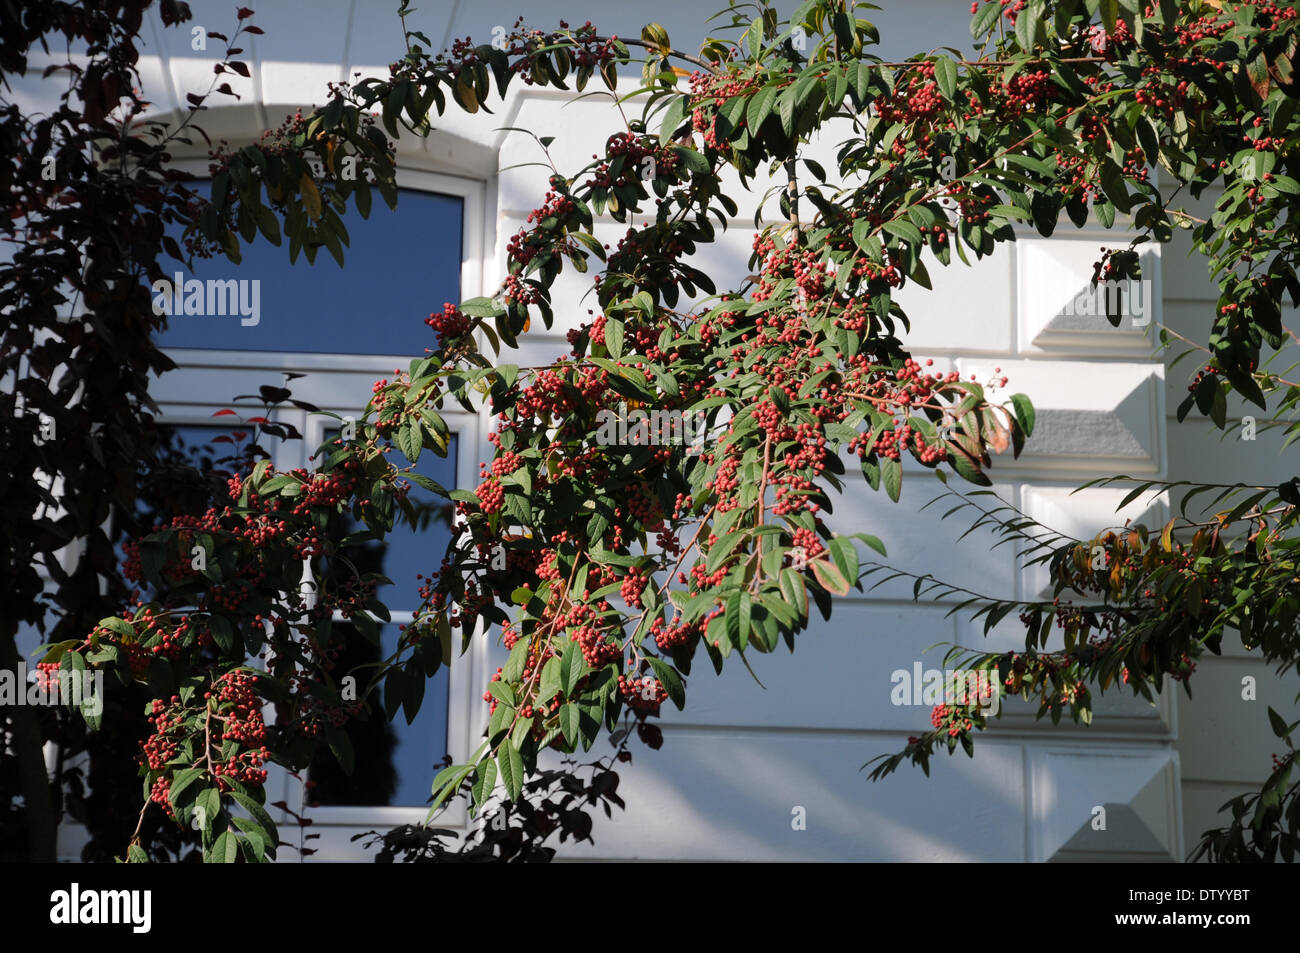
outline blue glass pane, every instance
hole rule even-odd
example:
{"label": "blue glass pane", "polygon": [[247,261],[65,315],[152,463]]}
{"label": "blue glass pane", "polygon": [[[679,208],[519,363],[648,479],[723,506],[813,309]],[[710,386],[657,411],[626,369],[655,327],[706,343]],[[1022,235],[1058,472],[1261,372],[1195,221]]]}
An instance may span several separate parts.
{"label": "blue glass pane", "polygon": [[[345,774],[331,752],[323,749],[312,762],[307,775],[311,784],[307,796],[308,804],[362,806],[426,806],[431,798],[432,782],[447,751],[448,694],[449,670],[443,666],[425,684],[425,693],[416,719],[408,725],[401,709],[390,724],[381,709],[382,693],[375,693],[368,715],[344,724],[354,752],[353,774]],[[379,660],[381,650],[385,658],[395,650],[400,633],[397,624],[381,626],[381,647],[377,649],[348,624],[336,623],[335,633],[347,632],[346,645],[338,660],[339,672]]]}
{"label": "blue glass pane", "polygon": [[[377,590],[378,599],[393,610],[413,610],[418,603],[419,575],[427,576],[438,569],[451,537],[452,504],[413,484],[409,498],[420,519],[419,528],[413,529],[400,514],[392,531],[382,543],[364,546],[365,556],[352,555],[353,560],[368,571],[380,572],[392,580],[392,585],[381,585]],[[447,456],[441,457],[427,450],[421,453],[414,471],[430,478],[444,488],[456,488],[458,440],[454,433],[449,440]],[[388,456],[393,466],[408,467],[410,461],[395,448]],[[327,431],[327,440],[336,437],[338,430]]]}
{"label": "blue glass pane", "polygon": [[158,343],[164,348],[198,348],[264,351],[419,356],[434,340],[424,320],[448,301],[459,301],[464,200],[453,196],[401,189],[395,211],[377,200],[367,221],[350,206],[343,218],[351,242],[344,250],[345,269],[322,247],[311,265],[302,254],[290,265],[287,241],[276,247],[261,237],[242,246],[243,262],[235,266],[224,258],[196,259],[194,274],[172,266],[168,280],[175,289],[177,271],[186,287],[179,301],[182,309],[201,313],[176,313],[176,294],[155,293],[156,308],[167,297],[172,313]]}
{"label": "blue glass pane", "polygon": [[[254,429],[252,424],[245,428],[239,428],[231,424],[186,424],[182,425],[164,425],[162,429],[168,430],[176,436],[174,447],[178,458],[204,472],[216,467],[225,470],[229,464],[228,458],[234,454],[240,445],[232,434],[242,431],[246,433]],[[228,421],[236,418],[227,416]]]}
{"label": "blue glass pane", "polygon": [[[433,779],[442,766],[441,762],[447,750],[449,688],[449,669],[443,666],[426,683],[424,698],[414,721],[408,725],[404,713],[399,710],[392,725],[396,738],[391,761],[397,771],[395,789],[388,803],[397,806],[427,806],[431,797]],[[382,650],[386,657],[396,650],[399,631],[395,624],[381,629]]]}
{"label": "blue glass pane", "polygon": [[[214,493],[224,505],[225,499],[223,484],[229,473],[242,468],[242,461],[233,459],[247,444],[252,427],[239,428],[229,423],[219,424],[160,424],[159,462],[149,473],[141,494],[136,501],[136,516],[146,535],[157,525],[167,525],[176,515],[202,513],[212,502]],[[157,597],[152,586],[134,581],[130,584],[140,588],[140,597],[146,601]],[[117,541],[117,552],[120,565],[126,558],[125,544],[131,540],[124,538]],[[244,432],[243,443],[237,442],[237,434]]]}

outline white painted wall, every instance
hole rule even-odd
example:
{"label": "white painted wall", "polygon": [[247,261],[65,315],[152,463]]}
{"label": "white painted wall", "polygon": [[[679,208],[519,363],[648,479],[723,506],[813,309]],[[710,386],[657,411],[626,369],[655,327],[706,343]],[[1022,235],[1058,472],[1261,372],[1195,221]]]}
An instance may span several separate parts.
{"label": "white painted wall", "polygon": [[[919,661],[941,668],[940,642],[981,645],[980,629],[897,587],[840,601],[832,624],[814,626],[794,654],[753,660],[762,689],[737,665],[715,680],[708,666],[691,680],[688,710],[666,714],[663,750],[636,749],[635,762],[620,769],[628,811],[596,825],[596,846],[565,847],[561,856],[577,858],[917,860],[1181,859],[1222,799],[1267,774],[1265,703],[1233,699],[1240,673],[1268,676],[1257,662],[1241,656],[1204,666],[1194,706],[1166,694],[1157,705],[1109,699],[1090,729],[1037,724],[1029,711],[1013,712],[982,739],[975,760],[940,758],[930,778],[911,768],[879,784],[869,784],[859,766],[928,724],[928,708],[892,707],[890,673]],[[1216,448],[1203,425],[1170,426],[1186,368],[1171,377],[1140,332],[1060,320],[1059,304],[1086,285],[1102,230],[1075,232],[1067,221],[1050,242],[1032,234],[974,268],[931,269],[936,291],[905,291],[917,356],[983,375],[998,365],[1039,409],[1040,428],[1020,462],[998,460],[993,471],[1000,495],[1059,529],[1084,535],[1147,510],[1160,514],[1166,501],[1151,497],[1114,516],[1122,490],[1069,494],[1084,479],[1117,473],[1234,478],[1246,458],[1285,475],[1265,439],[1230,455]],[[468,245],[465,296],[490,290],[504,270],[504,245],[545,191],[544,170],[497,170],[533,158],[531,140],[494,129],[514,125],[557,137],[551,151],[562,168],[578,168],[617,126],[608,102],[594,97],[573,105],[555,91],[515,88],[493,116],[447,113],[428,143],[402,143],[399,161],[405,171],[457,176],[482,188],[481,239]],[[273,0],[258,5],[255,22],[267,32],[246,44],[253,77],[235,84],[243,103],[204,115],[209,132],[248,139],[299,106],[324,101],[324,84],[360,71],[381,77],[402,47],[394,0]],[[897,564],[992,594],[1037,594],[1047,583],[1041,572],[1017,572],[1011,553],[979,533],[952,547],[965,525],[919,509],[939,488],[926,479],[907,482],[898,506],[852,478],[833,525],[881,536]],[[654,5],[543,0],[525,5],[531,26],[592,18],[603,32],[634,36],[651,15],[665,25],[679,49],[696,48],[712,5],[668,0]],[[891,55],[969,44],[965,5],[937,0],[885,1],[876,18]],[[141,73],[160,111],[178,108],[187,89],[206,88],[212,65],[183,35],[153,22]],[[1214,296],[1178,244],[1151,251],[1146,273],[1164,293],[1152,318],[1201,328]],[[439,45],[514,22],[520,4],[424,1],[411,22]],[[463,755],[476,745],[482,680],[506,655],[495,646],[468,657],[454,675],[453,754]],[[373,377],[390,369],[385,359],[362,359],[297,383],[303,396],[340,409],[364,404]],[[243,355],[174,375],[160,384],[160,398],[178,413],[205,378],[227,393],[234,372],[251,377],[274,359]],[[587,316],[578,275],[560,281],[556,329],[528,336],[516,363],[544,361],[567,349],[562,334]],[[391,809],[325,817],[320,859],[359,856],[347,837],[356,830],[422,818],[422,810]],[[745,275],[755,202],[744,200],[734,227],[698,263],[725,285]],[[198,24],[226,30],[231,7],[213,0],[191,0]],[[490,456],[483,425],[470,421],[462,470]],[[999,647],[1022,643],[1014,626],[1002,625],[990,638]],[[1091,831],[1092,808],[1107,806],[1108,831]],[[791,830],[795,807],[806,808],[807,831]],[[28,93],[39,102],[49,89],[37,83]]]}

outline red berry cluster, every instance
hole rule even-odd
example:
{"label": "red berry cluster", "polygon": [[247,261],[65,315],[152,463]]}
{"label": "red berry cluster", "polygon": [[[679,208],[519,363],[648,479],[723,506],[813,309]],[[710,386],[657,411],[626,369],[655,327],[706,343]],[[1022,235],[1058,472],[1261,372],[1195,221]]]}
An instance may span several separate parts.
{"label": "red berry cluster", "polygon": [[434,329],[438,336],[440,348],[445,347],[447,343],[460,337],[468,331],[471,323],[469,317],[461,313],[457,305],[448,302],[443,305],[443,311],[431,313],[424,323]]}
{"label": "red berry cluster", "polygon": [[269,754],[265,745],[267,730],[262,713],[262,702],[254,691],[255,678],[250,672],[232,671],[224,674],[213,685],[213,691],[205,692],[204,697],[213,721],[210,733],[212,746],[219,749],[224,741],[235,741],[239,746],[229,757],[216,760],[211,771],[219,778],[219,790],[229,790],[228,781],[261,785],[268,775],[262,767]]}
{"label": "red berry cluster", "polygon": [[634,710],[651,714],[657,714],[663,701],[668,698],[668,694],[659,679],[651,676],[635,677],[627,677],[620,675],[618,679],[618,689],[626,704]]}
{"label": "red berry cluster", "polygon": [[629,569],[620,587],[620,596],[627,605],[637,609],[643,608],[641,597],[647,583],[647,577],[638,569],[634,567]]}
{"label": "red berry cluster", "polygon": [[[691,92],[692,128],[701,134],[707,147],[720,150],[726,145],[718,139],[717,120],[719,109],[728,102],[742,96],[750,95],[760,87],[755,77],[741,77],[726,74],[718,75],[696,71],[690,78]],[[740,127],[744,127],[744,120],[740,120]]]}
{"label": "red berry cluster", "polygon": [[679,159],[677,153],[666,147],[660,146],[657,138],[626,132],[611,135],[606,144],[606,157],[598,162],[589,181],[592,186],[599,188],[616,188],[620,186],[642,182],[660,176],[667,178],[675,175]]}
{"label": "red berry cluster", "polygon": [[937,730],[946,730],[949,737],[955,737],[964,732],[972,730],[973,722],[967,715],[966,709],[959,706],[952,706],[941,704],[934,707],[931,717],[932,726]]}
{"label": "red berry cluster", "polygon": [[650,631],[660,652],[670,653],[676,649],[689,649],[707,627],[708,619],[692,624],[677,621],[670,623],[661,617],[656,617],[652,622]]}
{"label": "red berry cluster", "polygon": [[480,507],[483,512],[490,515],[499,512],[502,508],[504,503],[505,491],[500,481],[494,477],[483,482],[476,488],[475,493],[480,502]]}

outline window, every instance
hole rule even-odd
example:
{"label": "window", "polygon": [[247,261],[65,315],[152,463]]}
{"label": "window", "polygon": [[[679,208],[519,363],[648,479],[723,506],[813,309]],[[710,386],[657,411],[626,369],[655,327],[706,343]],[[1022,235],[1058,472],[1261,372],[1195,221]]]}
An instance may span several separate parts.
{"label": "window", "polygon": [[[256,394],[262,385],[289,386],[294,397],[338,415],[361,415],[374,382],[421,355],[433,338],[423,319],[444,303],[482,294],[482,267],[489,250],[483,182],[425,171],[403,170],[397,209],[376,202],[368,221],[354,214],[344,217],[350,239],[343,270],[323,248],[313,263],[288,261],[287,243],[276,248],[262,239],[244,248],[242,265],[200,259],[180,279],[236,283],[224,309],[173,315],[160,342],[180,367],[160,379],[155,390],[164,418],[188,445],[202,447],[216,432],[228,432],[230,417],[212,417],[218,410],[234,406],[243,417],[261,412],[235,396]],[[318,850],[317,859],[369,859],[353,835],[425,820],[435,762],[446,754],[463,761],[477,744],[480,717],[486,653],[479,642],[427,683],[425,698],[413,725],[400,712],[390,725],[383,717],[354,726],[356,769],[349,780],[329,758],[297,778],[276,771],[267,782],[268,798],[312,819],[312,827],[296,830],[289,812],[276,814],[283,840],[297,844],[302,833],[322,836],[302,845]],[[381,628],[381,649],[390,651],[418,600],[416,574],[436,570],[450,533],[445,514],[432,513],[421,531],[395,531],[381,552],[368,554],[395,584],[381,592],[394,622]],[[474,486],[474,462],[483,424],[479,417],[450,408],[443,415],[454,435],[447,459],[422,453],[417,469],[448,488]],[[309,457],[339,422],[335,418],[290,407],[275,411],[274,421],[294,425],[305,439],[270,445],[277,470],[310,465]],[[257,323],[244,324],[236,305],[253,300],[247,290],[241,302],[237,282],[258,280]],[[464,824],[463,816],[444,816],[444,827]],[[215,458],[230,447],[220,443],[206,452]],[[281,860],[295,862],[296,852],[283,850]],[[189,170],[200,174],[206,167],[194,161]],[[317,781],[305,796],[303,780]]]}

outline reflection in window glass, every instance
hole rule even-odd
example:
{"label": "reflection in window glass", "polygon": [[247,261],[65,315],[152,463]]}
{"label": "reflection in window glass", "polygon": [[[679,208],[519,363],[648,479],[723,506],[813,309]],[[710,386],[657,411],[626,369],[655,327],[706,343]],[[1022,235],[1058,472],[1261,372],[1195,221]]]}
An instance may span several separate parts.
{"label": "reflection in window glass", "polygon": [[[377,543],[355,548],[370,554],[362,556],[369,571],[379,572],[392,580],[392,585],[379,585],[376,597],[392,610],[413,610],[418,603],[419,575],[427,576],[438,567],[451,538],[450,525],[452,514],[451,504],[418,486],[413,486],[409,498],[420,520],[419,529],[414,529],[399,515],[392,532],[385,538],[382,548]],[[433,480],[444,488],[451,489],[456,487],[457,436],[453,433],[449,441],[447,456],[441,457],[427,450],[421,453],[414,471]],[[406,468],[410,461],[395,448],[386,456],[395,467]],[[329,431],[327,439],[333,439],[339,431]],[[357,553],[351,556],[357,562]]]}
{"label": "reflection in window glass", "polygon": [[[345,727],[354,752],[353,773],[347,776],[329,750],[322,751],[313,762],[308,774],[311,785],[307,800],[321,805],[378,806],[420,806],[429,803],[433,780],[447,751],[448,669],[440,668],[433,678],[427,681],[423,701],[413,722],[409,726],[400,708],[390,724],[380,708],[382,691],[377,693],[368,718],[350,720]],[[400,633],[397,624],[381,626],[381,645],[376,648],[347,623],[336,623],[334,632],[347,632],[346,647],[339,659],[339,671],[378,661],[394,653]]]}
{"label": "reflection in window glass", "polygon": [[[447,302],[459,301],[463,208],[461,197],[401,189],[396,210],[377,200],[369,219],[363,219],[351,204],[342,218],[351,242],[344,250],[345,271],[324,247],[311,265],[302,254],[290,265],[287,241],[276,247],[262,237],[241,246],[243,262],[236,266],[223,257],[194,260],[194,274],[175,266],[169,274],[170,296],[162,288],[155,292],[155,307],[168,299],[168,328],[158,339],[163,348],[200,348],[262,351],[419,356],[433,341],[424,319]],[[178,270],[184,283],[178,300],[175,287]]]}
{"label": "reflection in window glass", "polygon": [[[159,424],[158,464],[146,472],[136,504],[136,514],[145,534],[154,526],[169,524],[174,517],[184,514],[201,514],[216,501],[224,502],[226,491],[225,482],[233,470],[240,468],[252,429],[241,429],[228,423],[208,424]],[[151,586],[141,583],[141,598],[148,600],[156,596]],[[117,549],[119,561],[125,561],[127,539],[121,539]]]}
{"label": "reflection in window glass", "polygon": [[[376,707],[382,699],[377,696],[368,720],[349,722],[346,727],[355,753],[354,772],[349,778],[327,751],[313,763],[308,777],[314,782],[308,800],[324,805],[385,805],[420,806],[429,802],[434,774],[447,749],[449,669],[441,668],[426,684],[424,700],[414,721],[408,725],[401,711],[390,725]],[[413,611],[419,603],[417,575],[436,570],[451,538],[450,508],[416,487],[410,498],[421,518],[420,529],[413,529],[402,520],[382,542],[352,546],[345,554],[359,572],[380,572],[394,582],[379,587],[376,597],[393,611]],[[339,671],[387,658],[395,650],[400,632],[397,624],[381,626],[381,647],[371,645],[350,626],[335,624],[350,634]],[[421,454],[415,470],[447,488],[455,487],[457,444],[454,434],[445,459],[427,451]],[[395,466],[406,467],[410,462],[396,450],[389,456]],[[330,431],[326,439],[334,438],[338,431]]]}
{"label": "reflection in window glass", "polygon": [[[395,805],[416,806],[428,803],[434,774],[447,749],[449,671],[443,667],[426,683],[424,700],[414,721],[409,726],[400,710],[391,724],[378,708],[383,696],[377,696],[369,718],[351,721],[346,726],[354,751],[355,762],[352,776],[345,775],[328,750],[311,765],[309,777],[314,783],[309,799],[321,804],[371,806]],[[430,494],[416,487],[410,497],[422,520],[418,530],[401,521],[383,542],[350,547],[346,555],[360,572],[379,572],[393,580],[392,586],[381,586],[376,596],[394,612],[413,611],[419,602],[417,576],[435,570],[450,539],[450,508],[429,500]],[[237,451],[229,424],[169,425],[170,452],[167,459],[177,467],[192,467],[205,475],[228,468],[225,459]],[[346,635],[338,671],[346,671],[390,656],[396,648],[400,632],[397,623],[380,626],[381,644],[377,648],[347,623],[337,622],[333,631]],[[458,440],[452,434],[446,458],[424,451],[415,470],[448,488],[455,487]],[[395,449],[391,457],[394,466],[405,467],[410,462]],[[192,486],[191,481],[177,480],[179,487]],[[326,439],[335,439],[338,431],[330,431]]]}

